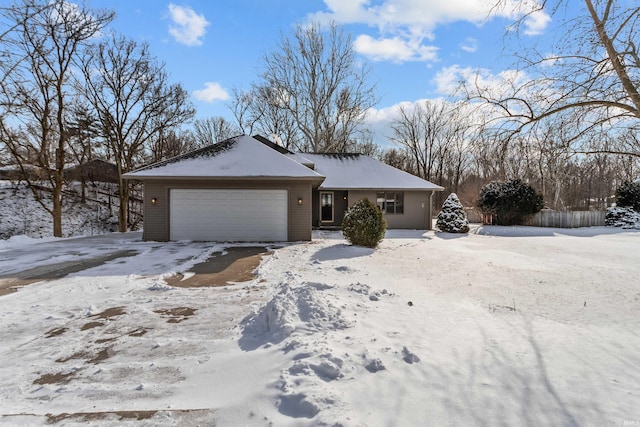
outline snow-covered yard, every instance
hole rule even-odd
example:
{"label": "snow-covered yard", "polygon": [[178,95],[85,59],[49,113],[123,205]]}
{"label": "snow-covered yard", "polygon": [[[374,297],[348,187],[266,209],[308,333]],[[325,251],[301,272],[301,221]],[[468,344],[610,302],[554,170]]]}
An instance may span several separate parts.
{"label": "snow-covered yard", "polygon": [[[74,181],[71,185],[65,187],[62,223],[64,236],[73,236],[95,234],[100,234],[117,230],[117,195],[110,198],[107,194],[114,192],[113,185],[102,183],[90,184],[87,193],[87,202],[83,204],[79,203],[81,191],[80,183]],[[22,235],[32,237],[43,237],[52,235],[52,219],[50,214],[36,201],[32,192],[25,183],[18,183],[0,179],[0,239],[7,239],[15,235]],[[46,200],[51,198],[49,194],[41,192],[41,196]]]}
{"label": "snow-covered yard", "polygon": [[99,238],[46,241],[14,239],[0,243],[0,272],[5,272],[122,249],[135,250],[137,254],[57,280],[33,284],[0,299],[0,425],[84,425],[215,425],[472,426],[567,425],[571,426],[640,425],[640,329],[639,232],[601,227],[573,230],[520,227],[480,227],[468,235],[390,230],[377,251],[345,245],[339,233],[319,232],[313,242],[287,245],[263,260],[254,281],[221,288],[173,289],[162,281],[169,273],[183,271],[221,247],[202,243],[141,243],[139,234],[109,235]]}

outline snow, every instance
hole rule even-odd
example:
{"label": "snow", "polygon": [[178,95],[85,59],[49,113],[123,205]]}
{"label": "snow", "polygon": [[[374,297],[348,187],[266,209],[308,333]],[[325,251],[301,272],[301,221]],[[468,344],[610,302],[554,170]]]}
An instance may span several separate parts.
{"label": "snow", "polygon": [[[215,244],[184,242],[141,242],[139,232],[49,241],[14,242],[0,251],[1,275],[64,260],[87,259],[113,251],[131,250],[134,254],[58,279],[35,283],[0,298],[0,425],[41,425],[61,419],[57,425],[141,425],[296,426],[319,425],[367,426],[552,425],[634,425],[640,422],[640,361],[638,259],[640,231],[605,227],[577,229],[477,226],[468,234],[390,230],[377,250],[349,246],[338,232],[316,232],[312,242],[288,244],[264,258],[253,281],[220,288],[171,288],[163,280],[167,275],[185,270],[224,247]],[[147,418],[135,419],[142,410]]]}
{"label": "snow", "polygon": [[[52,234],[52,221],[51,216],[35,199],[32,192],[25,183],[18,183],[6,180],[0,180],[0,239],[10,239],[0,241],[0,248],[7,245],[15,246],[20,241],[25,244],[29,238],[44,238]],[[69,194],[72,189],[77,190],[77,199],[80,194],[79,183],[74,183],[79,188],[69,187],[64,188],[69,192],[65,194],[66,201],[63,206],[62,225],[63,233],[66,237],[90,234],[100,234],[117,229],[117,197],[113,195],[110,208],[103,193],[109,191],[109,184],[89,185],[87,192],[87,204],[68,202],[72,198]],[[50,199],[50,195],[43,194],[43,198]],[[103,203],[95,201],[100,199]]]}
{"label": "snow", "polygon": [[251,137],[242,135],[229,142],[229,148],[210,154],[204,154],[198,157],[183,156],[181,160],[153,166],[125,174],[126,178],[144,179],[168,177],[188,177],[193,178],[224,177],[228,178],[239,177],[304,178],[322,180],[322,176],[292,159],[270,148]]}
{"label": "snow", "polygon": [[303,156],[315,164],[315,171],[327,177],[320,188],[333,189],[387,189],[410,190],[428,190],[443,191],[442,187],[364,155],[346,155],[314,154],[304,153]]}

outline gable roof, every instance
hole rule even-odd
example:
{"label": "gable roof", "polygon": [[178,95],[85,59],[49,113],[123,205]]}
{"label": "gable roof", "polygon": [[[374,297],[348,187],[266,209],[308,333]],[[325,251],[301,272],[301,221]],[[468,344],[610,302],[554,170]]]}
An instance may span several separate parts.
{"label": "gable roof", "polygon": [[266,178],[276,179],[280,178],[314,180],[321,181],[325,178],[320,174],[291,159],[284,154],[247,135],[241,135],[167,160],[150,165],[124,175],[128,179],[160,179],[165,178],[178,179],[182,178],[189,179],[201,178],[206,179],[243,179]]}
{"label": "gable roof", "polygon": [[309,154],[305,153],[301,155],[315,165],[315,171],[327,177],[321,185],[320,189],[383,190],[423,190],[442,191],[444,188],[367,156],[360,154]]}

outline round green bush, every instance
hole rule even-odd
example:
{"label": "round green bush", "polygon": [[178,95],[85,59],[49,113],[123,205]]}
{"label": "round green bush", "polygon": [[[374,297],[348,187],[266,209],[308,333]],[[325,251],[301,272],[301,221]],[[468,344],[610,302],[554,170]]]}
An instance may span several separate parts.
{"label": "round green bush", "polygon": [[483,187],[480,193],[477,206],[483,214],[490,214],[496,216],[496,223],[499,225],[512,225],[521,224],[525,218],[536,213],[544,207],[543,197],[540,193],[536,192],[534,188],[518,179],[504,181],[493,181]]}
{"label": "round green bush", "polygon": [[375,248],[384,236],[386,229],[386,222],[380,209],[373,203],[366,198],[363,198],[355,203],[347,212],[344,217],[342,224],[342,231],[345,238],[353,245]]}

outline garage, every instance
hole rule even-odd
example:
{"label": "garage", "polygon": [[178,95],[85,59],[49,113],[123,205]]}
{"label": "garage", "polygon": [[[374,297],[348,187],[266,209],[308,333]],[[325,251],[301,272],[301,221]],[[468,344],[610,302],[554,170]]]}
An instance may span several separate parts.
{"label": "garage", "polygon": [[171,189],[169,206],[170,240],[223,241],[288,241],[288,190],[273,189]]}
{"label": "garage", "polygon": [[123,175],[124,179],[143,182],[144,216],[143,239],[147,241],[167,241],[171,240],[273,242],[290,241],[310,241],[312,236],[312,200],[313,188],[317,188],[324,180],[324,176],[282,153],[283,148],[266,140],[262,141],[246,135],[242,135],[155,163]]}

